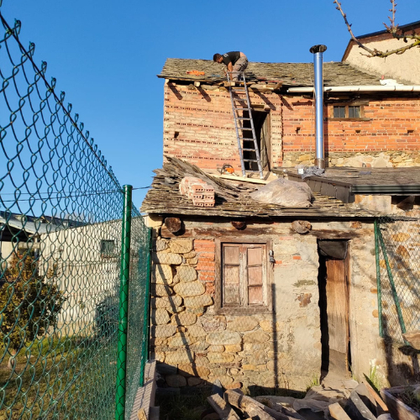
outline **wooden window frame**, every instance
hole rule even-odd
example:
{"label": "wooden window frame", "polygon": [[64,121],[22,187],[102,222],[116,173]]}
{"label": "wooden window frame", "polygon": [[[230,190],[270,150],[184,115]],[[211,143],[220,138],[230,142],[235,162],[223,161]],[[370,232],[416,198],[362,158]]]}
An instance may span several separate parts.
{"label": "wooden window frame", "polygon": [[[335,103],[331,105],[330,118],[331,120],[335,120],[335,121],[339,120],[354,121],[361,121],[371,120],[367,118],[365,118],[364,107],[364,103]],[[359,107],[360,109],[360,116],[358,117],[349,117],[349,108],[352,107]],[[335,107],[341,107],[345,108],[345,116],[343,117],[335,117],[334,115],[334,111]]]}
{"label": "wooden window frame", "polygon": [[[233,238],[227,237],[215,239],[215,309],[218,314],[236,314],[270,313],[273,309],[272,300],[272,286],[273,270],[269,263],[269,252],[272,248],[272,241],[268,239],[257,239],[254,237],[245,236],[240,238]],[[265,247],[265,251],[263,257],[263,297],[265,304],[260,305],[240,306],[223,306],[222,298],[223,278],[222,254],[223,244],[264,245]]]}

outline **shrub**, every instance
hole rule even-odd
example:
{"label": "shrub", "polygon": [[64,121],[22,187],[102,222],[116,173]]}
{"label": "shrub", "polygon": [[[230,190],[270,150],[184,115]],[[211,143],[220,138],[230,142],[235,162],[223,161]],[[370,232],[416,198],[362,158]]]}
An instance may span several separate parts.
{"label": "shrub", "polygon": [[16,252],[8,262],[2,277],[2,283],[0,287],[0,336],[4,346],[10,353],[15,354],[36,338],[46,335],[57,326],[58,315],[65,300],[64,295],[54,282],[55,272],[50,270],[46,276],[40,276],[34,255],[30,252]]}

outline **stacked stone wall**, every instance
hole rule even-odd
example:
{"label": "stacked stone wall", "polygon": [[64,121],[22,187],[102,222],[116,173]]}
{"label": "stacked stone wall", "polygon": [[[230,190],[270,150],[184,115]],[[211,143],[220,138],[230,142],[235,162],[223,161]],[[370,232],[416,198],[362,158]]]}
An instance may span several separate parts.
{"label": "stacked stone wall", "polygon": [[[210,384],[219,379],[226,388],[259,386],[304,390],[312,381],[320,376],[322,357],[318,285],[319,263],[317,239],[348,239],[349,270],[349,326],[353,377],[361,380],[374,366],[384,385],[391,379],[391,370],[393,381],[407,377],[407,370],[414,361],[410,357],[390,348],[379,336],[375,249],[373,224],[357,221],[313,223],[311,233],[300,235],[292,231],[290,223],[250,224],[242,231],[237,231],[228,223],[185,221],[185,237],[155,238],[155,251],[153,255],[152,284],[151,344],[152,357],[158,360],[158,370],[162,376],[161,385],[168,387],[202,386]],[[217,275],[216,237],[228,242],[231,237],[237,241],[242,237],[243,242],[270,240],[275,260],[270,266],[271,274],[272,310],[241,313],[217,309]],[[393,236],[399,253],[415,253],[415,242],[406,235]],[[393,368],[392,363],[397,360],[401,368]],[[412,225],[407,225],[407,230],[413,231]]]}
{"label": "stacked stone wall", "polygon": [[153,356],[160,362],[158,367],[165,379],[165,385],[171,387],[196,386],[212,383],[218,378],[225,388],[233,388],[256,385],[270,387],[279,386],[274,359],[276,334],[284,334],[278,330],[278,325],[272,318],[272,314],[235,315],[217,314],[214,310],[215,280],[215,244],[213,239],[175,239],[169,240],[158,238],[156,242],[156,252],[153,256],[152,285],[152,302],[151,329]]}

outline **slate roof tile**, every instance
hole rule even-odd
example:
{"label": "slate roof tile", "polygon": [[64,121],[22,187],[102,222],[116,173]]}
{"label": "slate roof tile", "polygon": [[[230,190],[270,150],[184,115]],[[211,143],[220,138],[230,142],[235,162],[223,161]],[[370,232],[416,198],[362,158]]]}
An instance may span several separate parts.
{"label": "slate roof tile", "polygon": [[[250,62],[246,72],[247,80],[258,82],[263,82],[267,81],[276,82],[280,82],[285,86],[296,86],[305,87],[314,85],[313,74],[313,63],[272,63]],[[168,58],[161,72],[157,77],[174,80],[197,81],[207,82],[208,84],[220,82],[225,80],[224,71],[225,66],[209,60]],[[376,85],[380,86],[380,82],[378,77],[361,71],[355,68],[350,65],[339,62],[324,62],[324,82],[325,86],[357,86]],[[192,76],[186,72],[195,70],[206,73],[203,76]]]}
{"label": "slate roof tile", "polygon": [[[156,175],[150,188],[142,204],[141,211],[152,214],[167,215],[181,215],[236,218],[260,218],[264,219],[280,217],[331,218],[371,218],[378,214],[360,208],[353,204],[345,204],[337,199],[317,194],[311,208],[288,208],[277,205],[258,202],[252,199],[249,194],[257,189],[259,185],[238,181],[232,181],[209,175],[196,166],[176,158],[167,156],[162,169],[155,170]],[[215,207],[195,207],[192,201],[180,193],[179,184],[185,175],[197,177],[214,187],[216,199]]]}

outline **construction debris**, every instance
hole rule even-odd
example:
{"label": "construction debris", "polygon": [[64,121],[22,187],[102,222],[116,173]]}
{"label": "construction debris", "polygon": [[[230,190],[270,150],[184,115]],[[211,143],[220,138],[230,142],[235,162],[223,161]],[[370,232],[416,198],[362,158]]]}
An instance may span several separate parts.
{"label": "construction debris", "polygon": [[186,196],[193,201],[193,206],[204,207],[214,207],[215,203],[215,192],[214,187],[197,177],[185,176],[181,181],[179,185],[179,190],[181,194]]}
{"label": "construction debris", "polygon": [[359,384],[355,381],[348,380],[346,384],[350,387],[341,389],[322,385],[311,388],[303,399],[284,396],[263,395],[254,398],[244,395],[240,389],[223,390],[221,383],[217,382],[218,386],[213,388],[213,395],[206,399],[217,414],[219,419],[226,420],[245,420],[249,419],[258,420],[311,420],[315,419],[338,420],[393,420],[388,412],[387,407],[375,390],[368,384]]}

